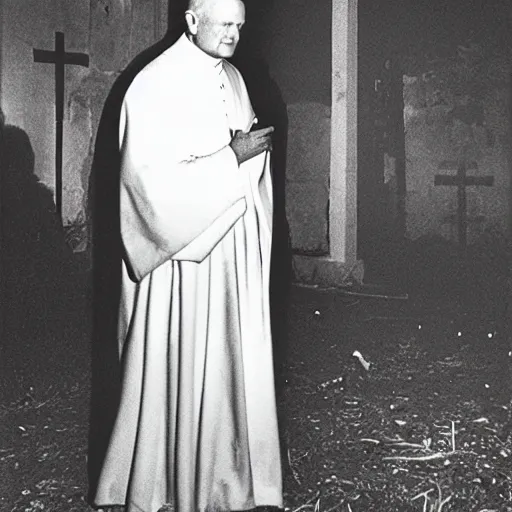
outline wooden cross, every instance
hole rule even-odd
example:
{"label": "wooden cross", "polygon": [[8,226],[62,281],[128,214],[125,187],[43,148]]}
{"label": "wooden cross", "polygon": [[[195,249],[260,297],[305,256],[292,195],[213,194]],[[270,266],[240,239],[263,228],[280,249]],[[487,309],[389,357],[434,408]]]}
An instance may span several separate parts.
{"label": "wooden cross", "polygon": [[63,138],[64,98],[65,76],[65,65],[71,64],[85,67],[89,67],[89,55],[81,53],[65,52],[65,46],[64,33],[60,32],[55,32],[55,51],[33,49],[34,62],[41,63],[50,63],[55,64],[55,101],[56,123],[56,166],[55,179],[56,201],[56,209],[59,216],[62,220],[62,182]]}
{"label": "wooden cross", "polygon": [[443,161],[438,169],[443,170],[457,170],[457,175],[436,175],[434,183],[437,186],[441,185],[450,186],[457,186],[458,196],[458,209],[457,213],[459,246],[463,251],[467,245],[467,226],[468,222],[467,211],[466,186],[494,186],[494,176],[468,176],[466,171],[478,169],[476,162],[466,162],[464,159],[459,161]]}

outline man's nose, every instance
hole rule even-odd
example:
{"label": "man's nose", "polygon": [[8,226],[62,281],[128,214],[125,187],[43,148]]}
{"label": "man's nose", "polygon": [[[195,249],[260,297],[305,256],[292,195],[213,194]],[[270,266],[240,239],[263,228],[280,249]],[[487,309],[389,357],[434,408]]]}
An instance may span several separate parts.
{"label": "man's nose", "polygon": [[234,39],[235,41],[239,40],[240,34],[240,30],[238,26],[233,24],[228,27],[228,34],[227,34],[230,39]]}

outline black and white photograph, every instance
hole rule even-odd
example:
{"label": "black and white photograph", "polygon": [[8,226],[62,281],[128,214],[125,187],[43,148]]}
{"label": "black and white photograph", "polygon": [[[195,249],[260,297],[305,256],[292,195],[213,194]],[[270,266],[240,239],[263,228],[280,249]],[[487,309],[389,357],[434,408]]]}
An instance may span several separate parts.
{"label": "black and white photograph", "polygon": [[0,512],[512,512],[512,3],[508,0],[0,0]]}

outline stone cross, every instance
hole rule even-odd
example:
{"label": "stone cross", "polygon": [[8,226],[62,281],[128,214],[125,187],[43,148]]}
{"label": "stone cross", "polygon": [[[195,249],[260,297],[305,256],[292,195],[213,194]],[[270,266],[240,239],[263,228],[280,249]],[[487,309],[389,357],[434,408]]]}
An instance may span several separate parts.
{"label": "stone cross", "polygon": [[466,186],[494,186],[494,176],[468,176],[466,171],[478,169],[476,162],[468,162],[464,160],[459,161],[443,161],[439,167],[440,170],[457,170],[457,174],[445,175],[436,175],[434,182],[435,186],[456,186],[458,195],[457,221],[458,227],[458,238],[460,250],[464,251],[467,245],[467,226],[468,222],[467,209]]}
{"label": "stone cross", "polygon": [[65,65],[77,65],[85,67],[89,67],[89,58],[88,54],[68,52],[65,51],[65,44],[64,33],[60,32],[55,32],[55,50],[51,51],[38,49],[33,50],[34,63],[50,63],[55,64],[55,101],[56,123],[56,166],[55,179],[56,209],[59,216],[62,220],[62,175],[63,131],[64,103],[65,71]]}

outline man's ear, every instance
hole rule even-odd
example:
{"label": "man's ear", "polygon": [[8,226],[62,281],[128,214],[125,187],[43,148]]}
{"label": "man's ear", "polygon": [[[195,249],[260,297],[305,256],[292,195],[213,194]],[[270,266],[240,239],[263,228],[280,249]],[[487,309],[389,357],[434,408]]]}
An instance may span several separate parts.
{"label": "man's ear", "polygon": [[188,31],[191,35],[195,35],[197,34],[198,26],[198,17],[193,11],[189,10],[185,12],[185,17],[188,29]]}

